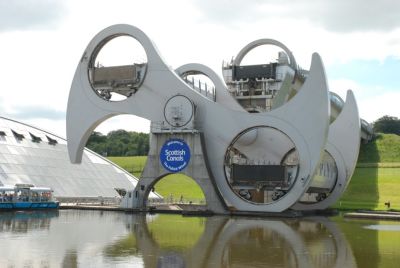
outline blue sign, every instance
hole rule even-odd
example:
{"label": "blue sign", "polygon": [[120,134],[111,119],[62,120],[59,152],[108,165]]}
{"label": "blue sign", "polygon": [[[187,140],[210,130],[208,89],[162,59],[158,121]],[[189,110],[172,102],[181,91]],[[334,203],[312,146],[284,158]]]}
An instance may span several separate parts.
{"label": "blue sign", "polygon": [[183,140],[179,139],[171,139],[166,141],[162,147],[160,153],[160,161],[165,169],[171,172],[179,172],[185,168],[189,163],[191,155],[190,154],[190,149],[188,145]]}

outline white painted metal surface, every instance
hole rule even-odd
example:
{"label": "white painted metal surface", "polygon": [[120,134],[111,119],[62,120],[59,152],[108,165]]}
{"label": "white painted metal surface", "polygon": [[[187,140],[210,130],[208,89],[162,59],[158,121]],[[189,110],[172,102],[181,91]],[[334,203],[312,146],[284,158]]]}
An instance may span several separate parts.
{"label": "white painted metal surface", "polygon": [[[318,167],[321,156],[326,145],[329,125],[330,107],[326,77],[320,56],[314,52],[309,75],[299,92],[287,103],[270,112],[251,114],[243,110],[229,94],[221,80],[214,72],[204,65],[196,64],[183,65],[174,72],[162,58],[152,41],[138,28],[127,25],[114,25],[103,30],[92,39],[85,51],[78,65],[71,88],[68,104],[67,117],[67,127],[68,147],[71,161],[78,164],[81,160],[83,148],[93,130],[102,122],[113,116],[120,114],[132,114],[143,117],[154,122],[165,122],[165,106],[173,96],[183,96],[192,102],[196,108],[194,116],[194,128],[204,134],[209,166],[218,188],[228,206],[240,211],[281,212],[294,205],[307,190]],[[228,148],[240,133],[258,127],[274,129],[284,134],[291,143],[286,149],[296,148],[299,158],[299,166],[296,180],[289,191],[282,197],[274,202],[263,204],[249,202],[234,193],[227,181],[224,169],[224,160]],[[142,84],[133,95],[120,102],[112,102],[101,98],[94,92],[88,77],[88,70],[97,52],[105,43],[113,38],[122,35],[131,36],[139,41],[146,52],[148,61]],[[211,100],[193,89],[180,77],[187,72],[198,72],[207,76],[214,82],[216,89],[216,101]],[[269,137],[255,133],[242,140],[249,152],[254,152]],[[332,135],[338,135],[338,131],[332,131]],[[291,66],[296,61],[290,59]],[[347,173],[351,174],[350,164]],[[290,52],[286,51],[290,57]]]}
{"label": "white painted metal surface", "polygon": [[361,137],[360,119],[356,102],[353,92],[348,89],[345,104],[341,112],[334,122],[330,125],[328,139],[325,149],[335,160],[338,172],[337,182],[327,198],[319,202],[311,203],[305,203],[299,202],[294,205],[292,209],[303,210],[320,210],[325,209],[332,205],[341,197],[348,185],[353,174],[357,162]]}

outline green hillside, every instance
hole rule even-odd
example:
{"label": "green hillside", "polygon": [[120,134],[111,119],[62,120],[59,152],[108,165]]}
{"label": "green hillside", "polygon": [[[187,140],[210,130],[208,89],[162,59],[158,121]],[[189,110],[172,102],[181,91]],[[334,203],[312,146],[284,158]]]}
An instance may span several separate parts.
{"label": "green hillside", "polygon": [[345,193],[335,207],[343,209],[371,209],[378,210],[387,209],[385,203],[390,201],[392,209],[400,210],[400,136],[393,134],[377,134],[376,139],[369,143],[361,145],[357,166],[354,173],[351,181]]}
{"label": "green hillside", "polygon": [[400,136],[395,134],[382,134],[378,133],[375,140],[367,144],[362,144],[360,150],[359,158],[358,159],[358,163],[391,163],[395,162],[400,163]]}
{"label": "green hillside", "polygon": [[[165,177],[155,184],[155,191],[161,195],[166,198],[171,198],[175,201],[180,201],[181,197],[183,197],[183,201],[187,202],[200,203],[204,202],[205,197],[201,189],[194,180],[182,174],[172,174]],[[137,177],[140,178],[141,173],[145,165],[146,157],[144,156],[134,156],[132,157],[109,157],[108,159],[112,161],[132,174]]]}
{"label": "green hillside", "polygon": [[[367,144],[361,145],[358,163],[351,181],[345,193],[335,207],[341,209],[386,209],[385,202],[390,201],[392,209],[400,210],[400,136],[392,134],[378,134],[375,140]],[[204,199],[204,195],[196,183],[190,178],[180,174],[167,176],[158,182],[155,187],[156,191],[165,197],[169,197],[172,195],[175,200],[178,200],[182,194],[184,199],[196,202]],[[109,159],[139,178],[145,164],[146,156],[137,156],[135,157],[109,157]]]}

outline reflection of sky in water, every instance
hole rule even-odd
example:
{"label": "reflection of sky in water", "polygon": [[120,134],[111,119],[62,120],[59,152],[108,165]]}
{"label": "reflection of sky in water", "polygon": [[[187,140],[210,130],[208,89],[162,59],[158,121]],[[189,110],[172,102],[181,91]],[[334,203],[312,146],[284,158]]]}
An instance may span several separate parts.
{"label": "reflection of sky in water", "polygon": [[227,217],[220,216],[208,217],[183,217],[179,215],[158,215],[150,216],[112,212],[61,210],[55,214],[37,213],[25,214],[0,213],[0,267],[162,267],[308,267],[389,267],[400,262],[400,245],[399,232],[380,232],[381,230],[400,231],[400,225],[395,222],[370,222],[344,221],[339,217],[331,219],[322,217],[292,219]]}
{"label": "reflection of sky in water", "polygon": [[383,225],[372,225],[364,226],[364,228],[373,230],[386,231],[400,231],[400,225],[385,225],[381,224]]}

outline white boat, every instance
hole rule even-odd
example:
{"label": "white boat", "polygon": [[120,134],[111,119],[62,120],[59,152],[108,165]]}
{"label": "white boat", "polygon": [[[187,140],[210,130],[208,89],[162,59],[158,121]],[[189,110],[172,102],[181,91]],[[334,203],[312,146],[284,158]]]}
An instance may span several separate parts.
{"label": "white boat", "polygon": [[31,184],[17,184],[14,186],[0,186],[0,210],[10,210],[17,209],[21,210],[40,209],[57,209],[59,206],[59,202],[54,199],[53,194],[53,189],[46,187],[36,187]]}

